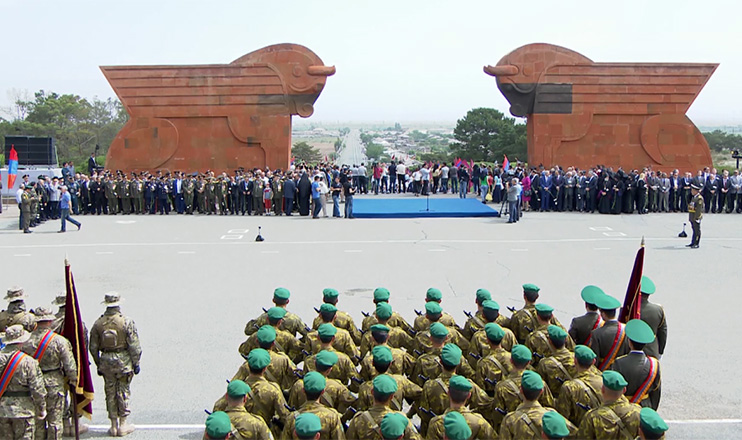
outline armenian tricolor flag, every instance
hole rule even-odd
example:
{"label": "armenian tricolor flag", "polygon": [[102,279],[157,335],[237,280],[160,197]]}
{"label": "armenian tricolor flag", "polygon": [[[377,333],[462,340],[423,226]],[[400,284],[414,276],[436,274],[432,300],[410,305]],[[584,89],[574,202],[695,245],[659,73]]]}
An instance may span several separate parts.
{"label": "armenian tricolor flag", "polygon": [[7,188],[11,189],[14,185],[17,176],[18,164],[18,156],[13,144],[11,148],[9,155],[8,177],[7,180]]}

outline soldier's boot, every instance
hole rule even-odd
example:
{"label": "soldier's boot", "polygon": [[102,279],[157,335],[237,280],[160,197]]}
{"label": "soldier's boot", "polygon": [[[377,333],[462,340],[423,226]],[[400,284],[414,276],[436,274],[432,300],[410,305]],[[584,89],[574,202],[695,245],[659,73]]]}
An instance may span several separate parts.
{"label": "soldier's boot", "polygon": [[114,437],[119,436],[119,419],[117,418],[111,418],[111,426],[108,431],[109,436],[110,436]]}
{"label": "soldier's boot", "polygon": [[126,418],[127,417],[120,417],[119,419],[118,436],[122,437],[127,435],[135,431],[135,426],[127,423]]}

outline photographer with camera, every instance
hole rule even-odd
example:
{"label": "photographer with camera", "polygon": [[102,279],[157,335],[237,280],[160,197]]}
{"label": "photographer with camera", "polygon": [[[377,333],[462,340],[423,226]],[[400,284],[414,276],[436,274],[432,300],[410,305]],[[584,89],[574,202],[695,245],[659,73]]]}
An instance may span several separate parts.
{"label": "photographer with camera", "polygon": [[518,178],[513,177],[512,179],[506,181],[506,190],[509,213],[509,219],[507,223],[514,223],[518,221],[520,217],[519,204],[522,188],[519,182]]}

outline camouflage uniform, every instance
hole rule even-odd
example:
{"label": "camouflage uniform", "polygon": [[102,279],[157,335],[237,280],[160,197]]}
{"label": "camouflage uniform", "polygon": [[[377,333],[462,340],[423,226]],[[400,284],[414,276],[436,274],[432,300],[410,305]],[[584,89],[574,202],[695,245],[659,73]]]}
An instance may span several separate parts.
{"label": "camouflage uniform", "polygon": [[[338,356],[338,362],[332,369],[328,377],[340,381],[343,385],[351,387],[354,382],[353,379],[361,380],[355,366],[349,357],[345,353],[338,351],[332,347],[328,347],[323,349],[325,350],[333,352]],[[303,375],[310,371],[316,371],[316,355],[314,354],[304,359],[303,370]]]}
{"label": "camouflage uniform", "polygon": [[[361,332],[359,330],[355,325],[353,318],[346,312],[338,310],[332,325],[339,329],[344,329],[348,331],[353,339],[353,340],[356,345],[360,345],[362,336]],[[313,321],[312,325],[312,329],[317,330],[320,325],[324,323],[321,316],[318,315]]]}
{"label": "camouflage uniform", "polygon": [[[415,360],[409,354],[402,350],[390,347],[392,352],[393,359],[388,371],[387,374],[403,374],[409,377],[412,373],[413,367]],[[373,366],[373,356],[370,352],[361,362],[361,366],[360,377],[365,381],[370,381],[378,374]]]}
{"label": "camouflage uniform", "polygon": [[[510,373],[506,379],[500,382],[495,386],[494,399],[494,408],[499,408],[507,413],[515,411],[524,400],[520,389],[523,370],[515,370]],[[485,414],[484,415],[494,428],[499,430],[500,425],[503,420],[503,415],[496,409]],[[543,407],[553,407],[553,395],[545,382],[543,391],[538,401]]]}
{"label": "camouflage uniform", "polygon": [[[462,407],[457,410],[466,420],[472,432],[470,439],[487,440],[497,438],[495,431],[489,423],[479,414],[473,413],[466,407]],[[433,418],[428,429],[426,437],[427,440],[443,440],[445,434],[444,419],[445,415],[451,411],[450,407],[443,414]]]}
{"label": "camouflage uniform", "polygon": [[[415,334],[413,328],[398,312],[394,311],[391,316],[386,325],[390,327],[397,327],[401,329],[409,334]],[[371,314],[363,319],[361,329],[364,333],[368,331],[372,325],[378,324],[378,320],[374,314]]]}
{"label": "camouflage uniform", "polygon": [[[283,353],[269,350],[271,361],[265,371],[264,375],[266,379],[279,385],[284,390],[288,390],[296,382],[298,378],[294,373],[297,368],[295,364]],[[250,372],[248,363],[244,362],[239,368],[232,380],[239,380],[246,381]]]}
{"label": "camouflage uniform", "polygon": [[559,395],[563,384],[574,377],[577,373],[574,361],[574,354],[563,347],[553,352],[552,355],[542,360],[539,364],[536,370],[545,381],[556,399]]}
{"label": "camouflage uniform", "polygon": [[[420,332],[424,331],[429,330],[430,326],[432,322],[424,314],[416,317],[413,324],[413,328],[416,332]],[[443,311],[440,317],[437,322],[439,322],[447,327],[456,328],[458,331],[461,328],[457,326],[453,317],[449,314]]]}
{"label": "camouflage uniform", "polygon": [[[390,347],[402,349],[403,348],[410,354],[413,350],[413,338],[407,333],[397,327],[388,327],[390,329],[386,343]],[[364,333],[361,339],[360,346],[360,357],[364,358],[368,352],[369,352],[377,345],[373,338],[372,333],[369,331]]]}
{"label": "camouflage uniform", "polygon": [[130,386],[135,370],[139,364],[142,352],[135,323],[129,318],[122,315],[118,307],[108,307],[104,313],[94,324],[91,330],[89,350],[92,358],[98,369],[99,374],[103,376],[105,385],[106,407],[110,419],[126,417],[130,414],[129,404],[130,394]]}
{"label": "camouflage uniform", "polygon": [[[430,332],[429,329],[419,332],[415,336],[412,349],[419,352],[418,356],[429,352],[433,346],[430,337]],[[451,327],[445,326],[449,332],[449,342],[450,342],[456,345],[461,349],[463,353],[468,353],[469,347],[469,341],[467,341],[455,327]]]}
{"label": "camouflage uniform", "polygon": [[[538,440],[542,439],[542,418],[545,413],[553,410],[545,408],[538,402],[525,401],[519,405],[515,411],[508,414],[503,421],[500,430],[500,439],[506,440],[515,439],[522,440],[531,439]],[[572,436],[578,430],[571,422],[567,421],[567,426]]]}
{"label": "camouflage uniform", "polygon": [[[275,351],[286,355],[294,362],[300,361],[302,356],[302,349],[299,341],[287,331],[276,328],[276,339],[271,351]],[[241,355],[246,356],[252,349],[261,348],[256,333],[252,333],[243,344],[241,344],[238,350]]]}
{"label": "camouflage uniform", "polygon": [[[349,440],[363,439],[364,440],[383,440],[380,431],[380,424],[385,415],[396,411],[391,410],[389,407],[376,404],[366,411],[358,412],[350,422],[346,435]],[[411,423],[409,423],[402,438],[405,440],[422,440],[421,436],[415,429]]]}
{"label": "camouflage uniform", "polygon": [[[73,357],[71,344],[67,339],[55,333],[43,355],[38,361],[41,369],[46,390],[46,400],[47,416],[45,420],[36,420],[36,439],[43,439],[56,440],[62,437],[63,415],[65,409],[66,395],[65,386],[68,382],[70,387],[74,387],[77,381],[77,367]],[[23,351],[32,356],[36,353],[42,339],[47,333],[48,329],[37,329],[31,333],[31,339],[23,345]]]}
{"label": "camouflage uniform", "polygon": [[[26,354],[19,363],[0,401],[0,438],[11,440],[34,440],[34,420],[36,415],[46,410],[46,403],[45,399],[46,391],[41,370],[36,360]],[[0,352],[0,372],[4,370],[14,353],[18,351],[19,345],[14,344],[3,348]]]}
{"label": "camouflage uniform", "polygon": [[[603,385],[601,372],[593,366],[589,370],[576,374],[573,379],[565,382],[562,386],[559,395],[556,399],[554,407],[566,418],[576,425],[580,424],[584,416],[589,409],[596,408],[602,404],[602,398],[601,389]],[[578,405],[578,403],[588,408],[588,410]]]}
{"label": "camouflage uniform", "polygon": [[[478,330],[472,337],[469,344],[469,352],[476,355],[475,357],[470,354],[466,356],[472,368],[476,368],[478,360],[482,359],[488,356],[491,352],[489,341],[484,330]],[[512,331],[502,326],[505,334],[500,344],[503,349],[508,352],[512,349],[512,346],[518,344]]]}
{"label": "camouflage uniform", "polygon": [[320,419],[322,426],[320,440],[345,440],[346,438],[341,420],[341,416],[336,410],[326,407],[319,403],[313,401],[307,402],[295,412],[288,417],[288,421],[283,431],[281,438],[283,440],[299,439],[294,433],[295,419],[299,414],[307,412],[317,415]]}
{"label": "camouflage uniform", "polygon": [[22,300],[17,300],[9,303],[7,310],[0,312],[0,332],[4,332],[9,327],[13,325],[20,324],[25,317],[33,315],[26,311],[26,303]]}
{"label": "camouflage uniform", "polygon": [[[447,371],[442,371],[439,377],[424,384],[422,396],[419,401],[419,407],[430,411],[436,415],[442,415],[449,406],[448,387],[448,382],[454,373]],[[473,383],[471,393],[470,404],[474,411],[479,411],[491,405],[492,401],[482,389],[477,385]],[[427,432],[429,423],[434,416],[419,410],[418,415],[421,420],[421,432]]]}
{"label": "camouflage uniform", "polygon": [[[536,315],[535,304],[529,304],[518,310],[514,313],[510,319],[509,327],[512,331],[520,344],[524,344],[529,334],[538,327],[538,321]],[[561,323],[553,315],[549,323],[564,328]]]}
{"label": "camouflage uniform", "polygon": [[513,369],[510,359],[510,353],[501,347],[481,359],[477,364],[476,373],[474,381],[490,395],[494,395],[495,385],[507,377]]}
{"label": "camouflage uniform", "polygon": [[[327,407],[337,410],[340,414],[344,414],[350,406],[354,406],[357,398],[341,383],[338,380],[327,378],[326,381],[325,389],[318,402]],[[304,390],[304,380],[297,380],[290,390],[288,404],[294,408],[298,408],[307,402]]]}
{"label": "camouflage uniform", "polygon": [[[402,411],[405,399],[409,404],[418,401],[422,394],[422,388],[401,375],[395,374],[389,374],[397,383],[398,389],[391,401],[390,406],[393,411]],[[358,393],[358,400],[354,408],[359,411],[365,411],[369,409],[374,405],[373,392],[373,383],[370,381],[362,384]]]}
{"label": "camouflage uniform", "polygon": [[[346,354],[352,360],[360,361],[360,353],[348,331],[337,327],[337,332],[333,340],[332,345],[335,349]],[[315,330],[305,336],[305,341],[304,350],[309,353],[316,354],[321,350],[321,342],[319,339],[318,332]]]}
{"label": "camouflage uniform", "polygon": [[628,401],[625,396],[621,396],[617,401],[603,405],[588,412],[583,418],[577,433],[577,438],[587,438],[601,440],[615,439],[628,440],[634,439],[639,435],[640,413],[641,407]]}
{"label": "camouflage uniform", "polygon": [[223,409],[228,415],[234,429],[241,439],[250,440],[273,440],[273,437],[264,420],[248,412],[242,405]]}
{"label": "camouflage uniform", "polygon": [[[528,335],[525,344],[534,354],[532,362],[535,368],[542,359],[551,355],[552,353],[552,348],[549,343],[548,328],[549,324],[540,324],[533,332]],[[568,334],[564,345],[568,350],[573,351],[575,346],[574,342]]]}
{"label": "camouflage uniform", "polygon": [[[439,377],[442,371],[442,367],[440,363],[441,347],[433,348],[428,352],[422,355],[415,360],[410,378],[411,381],[422,387],[426,381],[435,379]],[[474,381],[475,375],[474,371],[468,363],[462,361],[457,368],[457,373]]]}
{"label": "camouflage uniform", "polygon": [[[279,385],[269,381],[263,377],[257,376],[250,376],[243,381],[249,385],[251,392],[245,407],[247,411],[262,418],[264,422],[268,425],[272,433],[277,437],[281,430],[279,425],[284,426],[290,414],[289,412],[282,392]],[[213,411],[224,411],[227,407],[226,399],[223,396],[214,404]],[[278,424],[272,422],[275,416],[278,420]]]}
{"label": "camouflage uniform", "polygon": [[[308,332],[307,327],[301,319],[301,318],[291,312],[287,311],[279,328],[279,329],[284,330],[296,337],[297,335],[306,336]],[[244,331],[245,335],[249,336],[256,332],[261,327],[264,325],[269,325],[267,313],[263,313],[257,318],[248,322]]]}

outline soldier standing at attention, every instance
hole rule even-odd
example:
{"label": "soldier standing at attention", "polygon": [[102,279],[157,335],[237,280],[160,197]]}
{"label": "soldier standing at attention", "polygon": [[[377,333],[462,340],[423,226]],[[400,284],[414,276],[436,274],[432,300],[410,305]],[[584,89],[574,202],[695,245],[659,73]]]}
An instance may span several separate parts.
{"label": "soldier standing at attention", "polygon": [[[374,314],[379,324],[389,326],[389,336],[386,343],[391,347],[398,348],[404,348],[409,353],[413,353],[413,340],[411,336],[398,327],[392,327],[387,324],[393,315],[391,304],[383,302],[378,304]],[[361,338],[360,347],[360,355],[361,359],[376,345],[372,332],[367,331]]]}
{"label": "soldier standing at attention", "polygon": [[649,302],[649,296],[655,293],[656,287],[652,280],[646,276],[642,276],[640,288],[641,298],[640,319],[648,324],[651,329],[657,338],[644,347],[644,352],[649,356],[660,359],[664,352],[667,338],[667,326],[664,309],[661,305]]}
{"label": "soldier standing at attention", "polygon": [[486,323],[484,322],[482,314],[482,305],[484,301],[491,300],[491,293],[486,289],[481,288],[476,291],[475,302],[477,306],[477,312],[468,318],[461,333],[466,339],[470,340],[476,331],[483,329]]}
{"label": "soldier standing at attention", "polygon": [[316,415],[312,413],[303,413],[296,416],[294,431],[289,437],[289,438],[301,440],[318,440],[321,438],[322,424],[322,420]]}
{"label": "soldier standing at attention", "polygon": [[[279,328],[288,332],[295,337],[299,335],[305,338],[308,332],[306,324],[295,314],[287,310],[287,311]],[[290,291],[282,287],[274,289],[273,302],[276,307],[286,309],[290,301]],[[245,334],[249,336],[254,333],[262,326],[268,324],[268,318],[267,313],[264,313],[257,318],[248,322],[245,328]]]}
{"label": "soldier standing at attention", "polygon": [[26,296],[23,288],[15,286],[9,288],[4,299],[9,302],[7,310],[0,312],[0,332],[6,331],[6,328],[16,324],[20,324],[25,316],[30,315],[26,310],[26,306],[25,302]]}
{"label": "soldier standing at attention", "polygon": [[506,334],[505,329],[495,323],[489,323],[485,325],[484,330],[489,346],[489,354],[478,362],[476,367],[476,383],[486,391],[492,397],[496,384],[509,374],[512,369],[510,361],[510,353],[501,346],[501,343]]}
{"label": "soldier standing at attention", "polygon": [[701,235],[701,222],[704,210],[704,200],[700,193],[700,187],[692,183],[691,188],[692,197],[688,206],[689,218],[692,228],[692,240],[690,244],[686,245],[686,247],[694,248],[698,248],[699,246]]}
{"label": "soldier standing at attention", "polygon": [[[329,408],[333,408],[343,415],[348,408],[354,405],[357,399],[339,380],[330,378],[331,372],[338,361],[338,356],[335,352],[325,351],[320,351],[316,357],[316,371],[324,376],[326,380],[325,390],[318,401]],[[295,408],[302,406],[307,400],[304,390],[304,381],[301,379],[294,383],[289,394],[288,404]]]}
{"label": "soldier standing at attention", "polygon": [[311,413],[316,415],[320,419],[321,423],[320,438],[331,440],[346,440],[340,413],[334,409],[326,406],[319,402],[321,397],[325,391],[326,383],[326,378],[319,372],[313,371],[308,373],[304,377],[304,391],[307,401],[294,413],[289,417],[281,438],[287,440],[294,438],[295,424],[299,415],[306,413]]}
{"label": "soldier standing at attention", "polygon": [[[55,317],[49,309],[39,307],[35,309],[36,319],[36,329],[31,333],[30,340],[23,346],[23,351],[36,359],[42,372],[46,390],[46,400],[47,416],[45,420],[37,418],[35,431],[37,437],[49,440],[57,440],[61,438],[63,433],[63,413],[65,409],[65,386],[74,389],[77,382],[77,367],[73,357],[71,345],[69,341],[51,330]],[[87,425],[80,425],[80,432],[87,431]]]}
{"label": "soldier standing at attention", "polygon": [[[397,327],[414,336],[415,333],[411,325],[398,313],[394,312],[386,325],[393,327]],[[390,294],[389,290],[383,287],[379,287],[374,290],[373,295],[373,301],[376,307],[379,303],[386,302],[388,303],[390,298]],[[361,330],[365,332],[373,325],[379,323],[374,315],[375,314],[367,314],[363,320]]]}
{"label": "soldier standing at attention", "polygon": [[470,438],[479,439],[490,439],[495,438],[495,433],[490,424],[486,421],[482,415],[470,411],[466,404],[472,393],[472,383],[467,379],[459,375],[453,375],[449,381],[448,397],[449,399],[449,407],[443,415],[437,416],[431,420],[426,437],[429,440],[443,440],[445,437],[445,428],[444,424],[445,418],[450,412],[458,412],[464,417],[473,434]]}
{"label": "soldier standing at attention", "polygon": [[193,176],[185,179],[183,186],[183,192],[185,207],[185,211],[187,215],[192,215],[194,210],[194,196],[196,185]]}
{"label": "soldier standing at attention", "polygon": [[624,395],[625,390],[628,384],[620,373],[610,370],[603,373],[603,385],[601,392],[603,399],[603,403],[600,407],[593,409],[586,414],[580,425],[576,438],[595,439],[599,440],[610,439],[630,440],[634,439],[639,435],[640,415],[640,407],[629,402]]}
{"label": "soldier standing at attention", "polygon": [[21,209],[21,217],[23,233],[31,233],[30,227],[32,218],[31,209],[32,202],[33,196],[31,193],[31,184],[24,186],[24,190],[21,196],[21,201],[20,205]]}
{"label": "soldier standing at attention", "polygon": [[[505,327],[501,319],[503,316],[499,314],[499,304],[492,300],[485,300],[482,304],[482,316],[485,326],[490,323],[497,323],[505,335],[498,344],[505,350],[508,351],[517,343],[515,336],[511,330]],[[478,361],[486,357],[490,354],[490,348],[491,344],[483,328],[474,333],[469,343],[469,354],[468,359],[471,366],[476,369]]]}
{"label": "soldier standing at attention", "polygon": [[[405,400],[412,405],[419,399],[422,393],[422,388],[403,375],[399,374],[389,374],[388,371],[393,360],[393,356],[389,347],[385,346],[377,346],[372,350],[373,360],[373,366],[377,375],[387,375],[396,381],[398,390],[395,395],[391,400],[391,408],[396,411],[402,411]],[[354,407],[358,410],[366,410],[373,405],[372,386],[372,382],[364,382],[360,387],[358,393],[358,401]]]}
{"label": "soldier standing at attention", "polygon": [[565,347],[565,343],[569,336],[565,330],[557,326],[549,325],[547,330],[550,355],[547,355],[538,365],[537,372],[544,378],[555,397],[559,396],[562,385],[567,381],[572,379],[577,373],[574,361],[574,355]]}
{"label": "soldier standing at attention", "polygon": [[[338,328],[346,329],[350,334],[355,344],[360,346],[361,340],[361,333],[355,325],[352,317],[346,312],[338,310],[333,324]],[[323,291],[323,302],[337,307],[339,294],[337,290],[332,288],[325,288]],[[324,322],[319,314],[313,321],[312,329],[316,329]]]}
{"label": "soldier standing at attention", "polygon": [[573,319],[568,332],[570,336],[576,344],[586,345],[590,345],[592,331],[598,328],[603,323],[596,304],[596,298],[605,293],[598,286],[589,285],[582,289],[581,296],[585,304],[586,313]]}
{"label": "soldier standing at attention", "polygon": [[570,434],[568,422],[560,413],[553,411],[547,411],[542,417],[541,421],[543,433],[546,439],[555,440],[567,438]]}
{"label": "soldier standing at attention", "polygon": [[390,438],[399,439],[399,436],[395,437],[385,436],[381,430],[380,425],[389,424],[393,419],[387,420],[390,415],[398,419],[394,423],[404,424],[401,418],[408,419],[402,435],[404,440],[421,440],[422,438],[415,430],[407,417],[402,413],[391,410],[390,404],[395,395],[398,390],[398,384],[393,378],[384,374],[376,376],[373,380],[373,406],[366,411],[359,412],[354,416],[349,425],[346,435],[348,439],[369,439]]}
{"label": "soldier standing at attention", "polygon": [[94,324],[91,330],[89,351],[96,366],[99,375],[103,376],[105,385],[106,405],[111,425],[108,433],[112,436],[121,436],[126,435],[134,431],[134,426],[127,423],[127,418],[130,414],[129,402],[130,396],[130,385],[134,375],[140,372],[140,360],[142,351],[136,327],[134,321],[122,314],[120,310],[121,296],[115,292],[105,294],[103,303],[106,307],[106,311]]}
{"label": "soldier standing at attention", "polygon": [[572,379],[564,382],[554,406],[557,410],[575,425],[579,425],[586,412],[601,405],[602,401],[601,389],[602,385],[602,373],[594,367],[596,355],[588,346],[578,345],[575,349],[574,361],[577,373]]}
{"label": "soldier standing at attention", "polygon": [[601,317],[605,321],[604,325],[593,331],[591,339],[591,348],[597,356],[597,365],[599,370],[604,371],[610,368],[610,367],[617,357],[627,354],[629,352],[629,348],[625,333],[625,325],[619,322],[616,318],[616,309],[621,307],[621,303],[613,297],[605,294],[596,298],[596,304],[599,308],[601,312]]}
{"label": "soldier standing at attention", "polygon": [[223,440],[233,438],[233,428],[229,417],[224,411],[217,411],[210,414],[207,418],[205,424],[204,440]]}
{"label": "soldier standing at attention", "polygon": [[[337,332],[337,328],[331,324],[321,324],[317,330],[320,346],[320,351],[327,351],[335,353],[338,357],[337,365],[333,368],[328,377],[339,380],[344,385],[352,388],[360,381],[359,376],[353,361],[344,353],[336,350],[332,345]],[[303,370],[305,374],[310,371],[316,370],[317,355],[312,355],[304,359]]]}
{"label": "soldier standing at attention", "polygon": [[[429,380],[435,380],[441,373],[442,369],[442,365],[439,359],[443,348],[450,339],[450,334],[449,329],[442,324],[438,323],[432,323],[428,332],[429,336],[430,347],[427,352],[420,354],[415,361],[410,379],[419,386],[424,386],[425,382]],[[475,373],[468,362],[462,362],[457,369],[459,374],[469,378],[475,378]]]}
{"label": "soldier standing at attention", "polygon": [[629,321],[626,325],[626,333],[631,351],[626,355],[618,358],[612,366],[613,370],[621,373],[628,383],[626,390],[626,397],[632,403],[636,403],[644,407],[650,407],[655,410],[658,408],[661,395],[661,372],[659,360],[647,356],[643,351],[645,346],[655,340],[655,336],[650,327],[643,320],[635,319]]}
{"label": "soldier standing at attention", "polygon": [[515,335],[519,344],[524,344],[527,337],[536,327],[537,324],[535,308],[535,304],[539,296],[540,287],[530,283],[522,285],[523,289],[524,307],[514,313],[510,320],[511,325],[511,329]]}
{"label": "soldier standing at attention", "polygon": [[251,390],[249,386],[241,380],[232,380],[228,385],[225,397],[227,406],[224,411],[229,417],[230,422],[236,432],[244,439],[269,440],[273,440],[273,437],[264,420],[257,416],[248,412],[245,407],[250,397]]}
{"label": "soldier standing at attention", "polygon": [[[265,372],[265,376],[268,380],[280,385],[283,390],[288,390],[296,381],[297,377],[294,373],[297,367],[291,359],[284,353],[276,348],[276,342],[277,332],[273,326],[265,325],[255,334],[259,348],[266,350],[270,354],[271,360],[269,365]],[[246,380],[249,375],[249,365],[246,360],[239,368],[232,380]],[[242,357],[246,359],[246,353]]]}
{"label": "soldier standing at attention", "polygon": [[[533,365],[537,366],[544,357],[551,355],[551,347],[549,342],[548,329],[553,318],[553,307],[540,303],[535,306],[537,322],[537,327],[527,337],[525,345],[531,349],[534,355]],[[574,347],[574,343],[565,330],[564,334],[566,335],[565,346],[571,351]],[[554,326],[560,328],[562,326]]]}
{"label": "soldier standing at attention", "polygon": [[[428,329],[431,323],[430,319],[424,314],[415,318],[413,325],[414,331],[419,332],[424,331]],[[442,300],[442,294],[439,289],[430,287],[432,288],[427,289],[425,303],[434,302],[440,304]],[[452,327],[461,330],[456,324],[454,318],[446,312],[441,312],[441,316],[437,321],[448,327]]]}
{"label": "soldier standing at attention", "polygon": [[3,343],[7,345],[0,351],[0,371],[2,371],[2,382],[7,385],[0,394],[0,438],[11,440],[34,440],[35,417],[42,419],[46,418],[46,389],[44,385],[43,375],[37,361],[21,351],[22,345],[29,340],[30,334],[24,330],[21,325],[12,325],[6,329]]}

